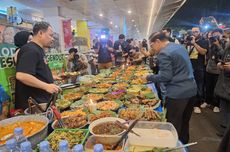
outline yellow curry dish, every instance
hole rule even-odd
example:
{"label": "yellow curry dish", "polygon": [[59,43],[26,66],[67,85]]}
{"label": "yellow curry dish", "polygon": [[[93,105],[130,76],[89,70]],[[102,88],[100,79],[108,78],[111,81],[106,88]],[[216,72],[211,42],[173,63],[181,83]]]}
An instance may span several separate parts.
{"label": "yellow curry dish", "polygon": [[23,122],[18,122],[6,125],[0,125],[0,145],[2,145],[6,143],[6,140],[4,140],[4,137],[8,136],[13,135],[14,129],[18,127],[23,128],[24,132],[23,131],[24,136],[28,137],[33,135],[40,131],[41,130],[45,127],[45,123],[44,122],[36,121],[21,121]]}

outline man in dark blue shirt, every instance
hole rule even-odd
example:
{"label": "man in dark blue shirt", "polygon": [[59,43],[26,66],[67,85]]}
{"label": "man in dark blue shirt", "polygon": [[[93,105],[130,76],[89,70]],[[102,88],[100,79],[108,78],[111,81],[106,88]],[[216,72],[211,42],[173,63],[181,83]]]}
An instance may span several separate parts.
{"label": "man in dark blue shirt", "polygon": [[113,45],[112,41],[108,40],[102,40],[99,42],[97,42],[94,49],[97,54],[98,52],[98,65],[99,69],[106,69],[112,67],[112,59],[111,54],[113,51]]}
{"label": "man in dark blue shirt", "polygon": [[159,70],[158,74],[154,75],[149,75],[145,78],[149,81],[156,83],[164,83],[166,90],[166,102],[165,104],[167,111],[166,115],[167,121],[172,123],[175,127],[178,133],[179,139],[184,143],[188,143],[189,137],[189,122],[192,113],[193,105],[191,98],[195,96],[197,88],[194,77],[191,63],[189,57],[188,53],[185,48],[181,45],[169,42],[167,37],[164,33],[160,32],[156,32],[151,35],[149,39],[151,48],[150,53],[156,53],[159,63]]}

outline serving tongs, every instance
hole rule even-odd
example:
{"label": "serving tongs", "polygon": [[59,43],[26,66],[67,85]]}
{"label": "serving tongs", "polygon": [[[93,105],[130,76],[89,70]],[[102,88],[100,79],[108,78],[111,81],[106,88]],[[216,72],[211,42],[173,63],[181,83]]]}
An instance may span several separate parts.
{"label": "serving tongs", "polygon": [[63,121],[61,117],[61,115],[57,108],[55,107],[57,106],[52,105],[51,108],[52,109],[54,114],[57,119],[58,123],[61,128],[64,128],[65,126]]}
{"label": "serving tongs", "polygon": [[[125,125],[123,124],[125,123],[121,123],[121,122],[117,120],[114,122],[122,128],[122,129],[127,130],[128,130],[129,127]],[[134,134],[139,137],[141,136],[135,132],[133,130],[129,131]]]}
{"label": "serving tongs", "polygon": [[73,83],[75,84],[70,84],[66,86],[59,85],[61,89],[69,89],[79,87],[81,85],[78,83]]}
{"label": "serving tongs", "polygon": [[123,140],[124,139],[126,138],[128,134],[133,128],[139,120],[140,119],[135,119],[133,122],[128,128],[125,133],[124,133],[116,144],[116,146],[115,144],[112,148],[112,150],[115,150],[120,144]]}
{"label": "serving tongs", "polygon": [[42,113],[46,111],[36,102],[38,101],[34,101],[36,100],[31,97],[28,98],[29,109],[29,113],[32,114],[33,112],[33,107],[32,109],[33,104],[38,110],[40,110]]}
{"label": "serving tongs", "polygon": [[47,104],[45,111],[47,111],[50,107],[51,105],[55,105],[58,95],[57,93],[53,93],[50,100]]}
{"label": "serving tongs", "polygon": [[163,152],[168,152],[180,149],[194,145],[198,144],[196,143],[198,142],[192,142],[194,143],[190,143],[183,145],[173,148],[166,148],[161,151]]}

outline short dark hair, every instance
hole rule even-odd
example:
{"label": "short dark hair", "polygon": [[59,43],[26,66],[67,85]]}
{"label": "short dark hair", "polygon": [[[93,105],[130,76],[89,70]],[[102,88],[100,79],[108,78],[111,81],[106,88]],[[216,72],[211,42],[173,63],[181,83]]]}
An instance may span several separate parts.
{"label": "short dark hair", "polygon": [[34,23],[36,24],[33,26],[33,34],[36,35],[37,35],[39,31],[45,31],[43,32],[47,31],[48,27],[52,27],[51,26],[48,22],[41,21],[41,22]]}
{"label": "short dark hair", "polygon": [[78,52],[77,48],[72,48],[69,50],[69,54],[74,53],[72,52],[77,53]]}
{"label": "short dark hair", "polygon": [[170,33],[171,33],[172,29],[171,31],[171,28],[163,28],[162,31],[165,30]]}
{"label": "short dark hair", "polygon": [[125,39],[125,35],[124,34],[120,34],[119,37],[119,39]]}
{"label": "short dark hair", "polygon": [[168,40],[168,37],[164,34],[166,33],[160,32],[156,32],[152,33],[149,37],[149,41],[151,42],[155,42],[158,38],[160,41]]}
{"label": "short dark hair", "polygon": [[212,33],[212,34],[216,32],[218,32],[222,34],[223,34],[223,30],[219,28],[217,28],[213,30]]}

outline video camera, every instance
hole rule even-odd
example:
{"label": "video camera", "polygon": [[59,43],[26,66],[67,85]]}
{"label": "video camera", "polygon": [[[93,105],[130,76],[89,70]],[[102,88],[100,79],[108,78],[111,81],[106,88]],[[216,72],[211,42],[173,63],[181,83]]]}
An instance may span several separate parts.
{"label": "video camera", "polygon": [[192,42],[193,38],[192,31],[190,29],[187,33],[187,36],[185,40],[185,44],[188,45],[192,45],[191,40]]}
{"label": "video camera", "polygon": [[220,37],[218,36],[213,36],[209,38],[210,43],[212,44],[217,41],[221,42],[220,41]]}

